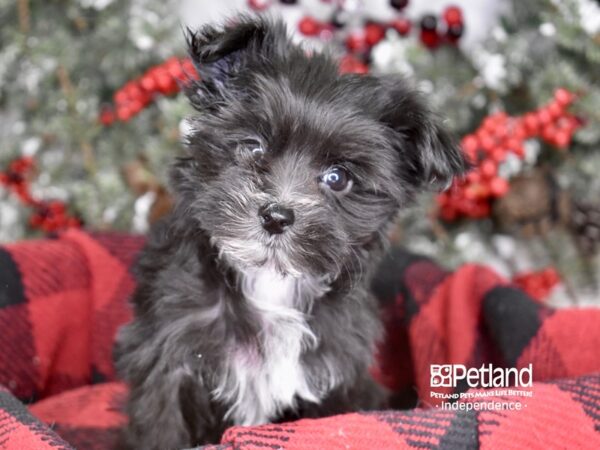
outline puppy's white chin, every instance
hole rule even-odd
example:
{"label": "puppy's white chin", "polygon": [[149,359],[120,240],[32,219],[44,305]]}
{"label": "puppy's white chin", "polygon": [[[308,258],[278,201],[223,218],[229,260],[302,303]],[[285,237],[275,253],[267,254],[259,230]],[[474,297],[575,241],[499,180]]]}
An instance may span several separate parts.
{"label": "puppy's white chin", "polygon": [[287,276],[295,278],[301,278],[304,274],[302,270],[294,267],[291,263],[286,251],[278,245],[269,244],[265,244],[256,240],[218,239],[212,238],[211,242],[218,249],[219,257],[229,265],[241,272],[251,272],[260,269],[267,269],[282,276]]}

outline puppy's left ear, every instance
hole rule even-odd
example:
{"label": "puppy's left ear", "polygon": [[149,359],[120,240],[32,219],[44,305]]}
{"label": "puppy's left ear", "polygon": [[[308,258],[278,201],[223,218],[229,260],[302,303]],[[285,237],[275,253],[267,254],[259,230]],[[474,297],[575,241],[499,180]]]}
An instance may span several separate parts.
{"label": "puppy's left ear", "polygon": [[186,34],[189,54],[200,76],[206,94],[225,94],[231,89],[240,75],[246,70],[250,70],[257,65],[268,63],[273,57],[284,52],[289,40],[285,26],[282,21],[275,21],[259,17],[241,15],[232,22],[222,27],[216,27],[208,25],[196,31],[188,30]]}
{"label": "puppy's left ear", "polygon": [[392,142],[399,152],[403,171],[408,181],[415,187],[428,187],[437,190],[443,190],[450,186],[454,177],[462,175],[467,170],[468,166],[459,144],[455,138],[445,127],[439,117],[431,111],[422,95],[403,79],[395,77],[382,78],[384,107],[381,120],[392,129]]}

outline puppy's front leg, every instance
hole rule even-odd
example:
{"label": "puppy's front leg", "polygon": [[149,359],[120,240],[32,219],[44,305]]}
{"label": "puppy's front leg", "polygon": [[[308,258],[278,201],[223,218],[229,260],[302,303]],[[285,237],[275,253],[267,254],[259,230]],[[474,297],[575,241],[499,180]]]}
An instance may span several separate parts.
{"label": "puppy's front leg", "polygon": [[163,450],[180,449],[213,442],[218,442],[222,429],[215,421],[209,396],[200,378],[200,374],[186,366],[181,366],[169,371],[153,371],[144,379],[132,380],[131,385],[130,398],[127,408],[129,423],[123,434],[122,447],[128,449]]}

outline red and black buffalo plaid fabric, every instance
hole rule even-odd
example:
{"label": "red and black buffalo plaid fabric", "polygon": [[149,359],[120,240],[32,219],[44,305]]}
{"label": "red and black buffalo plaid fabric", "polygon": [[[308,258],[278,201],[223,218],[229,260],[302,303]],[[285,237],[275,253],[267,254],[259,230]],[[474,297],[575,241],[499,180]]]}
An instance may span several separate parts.
{"label": "red and black buffalo plaid fabric", "polygon": [[[283,449],[290,450],[341,449],[600,449],[600,309],[552,309],[535,301],[485,267],[468,264],[450,273],[431,261],[396,249],[382,266],[373,288],[382,301],[387,337],[381,345],[375,376],[394,393],[395,403],[411,409],[349,414],[315,420],[307,419],[291,423],[253,427],[233,427],[224,434],[221,444],[206,449]],[[127,387],[116,381],[110,353],[117,328],[132,317],[126,301],[135,284],[129,269],[144,241],[139,237],[70,231],[56,238],[0,246],[0,386],[0,449],[112,449],[119,429],[127,419],[120,413]],[[534,383],[526,400],[507,393],[484,400],[503,402],[522,399],[522,410],[441,409],[441,399],[430,397],[430,365],[435,364],[462,364],[470,368],[490,363],[497,367],[533,367]],[[439,391],[448,394],[464,392],[469,386],[461,385]]]}

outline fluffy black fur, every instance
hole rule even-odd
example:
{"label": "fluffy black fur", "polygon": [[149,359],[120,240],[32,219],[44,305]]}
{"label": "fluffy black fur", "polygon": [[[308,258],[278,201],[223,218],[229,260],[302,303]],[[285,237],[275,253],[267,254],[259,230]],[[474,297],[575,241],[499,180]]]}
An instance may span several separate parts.
{"label": "fluffy black fur", "polygon": [[[127,410],[130,420],[124,437],[125,447],[166,450],[216,442],[225,428],[237,422],[253,423],[263,412],[271,422],[383,407],[384,395],[367,373],[381,329],[376,302],[369,290],[370,281],[384,249],[386,228],[420,188],[445,185],[465,168],[459,149],[417,92],[403,78],[388,76],[339,75],[336,63],[326,54],[310,53],[291,42],[282,23],[253,18],[243,18],[223,28],[208,27],[189,35],[189,50],[202,79],[187,91],[198,114],[190,120],[192,132],[187,139],[187,156],[176,161],[170,177],[177,201],[173,213],[152,231],[137,268],[139,284],[133,299],[135,319],[119,333],[116,354],[118,370],[131,387]],[[287,325],[300,336],[299,370],[316,399],[298,392],[291,403],[262,401],[257,385],[240,391],[233,362],[248,357],[250,367],[261,367],[273,345],[297,345],[265,336],[277,336],[277,327]],[[249,299],[242,283],[264,266],[290,279],[298,291],[284,313],[297,312],[302,323],[292,321]],[[260,226],[259,208],[274,202],[294,210],[295,221],[284,233],[271,235]],[[321,175],[333,166],[342,168],[352,180],[349,190],[339,193],[328,188]],[[246,402],[232,412],[241,391],[265,407]],[[270,380],[277,385],[288,380]]]}

